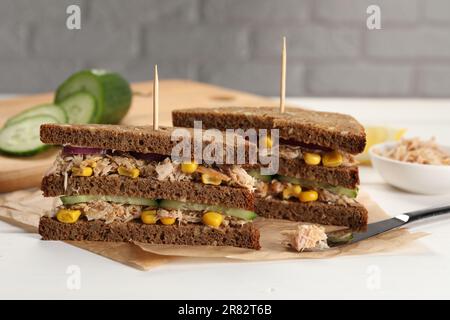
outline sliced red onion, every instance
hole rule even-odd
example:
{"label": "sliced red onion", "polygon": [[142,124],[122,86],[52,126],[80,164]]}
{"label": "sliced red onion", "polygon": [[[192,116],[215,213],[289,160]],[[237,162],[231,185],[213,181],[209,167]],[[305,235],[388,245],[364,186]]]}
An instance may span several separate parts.
{"label": "sliced red onion", "polygon": [[71,155],[76,154],[84,154],[82,155],[91,154],[105,154],[106,152],[106,150],[99,148],[79,147],[72,146],[68,145],[67,145],[63,147],[63,154]]}

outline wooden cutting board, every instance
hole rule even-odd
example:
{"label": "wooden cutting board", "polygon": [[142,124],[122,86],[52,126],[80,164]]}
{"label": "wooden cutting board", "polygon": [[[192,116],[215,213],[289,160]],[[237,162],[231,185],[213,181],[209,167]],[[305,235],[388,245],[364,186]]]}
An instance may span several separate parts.
{"label": "wooden cutting board", "polygon": [[[171,125],[171,110],[176,109],[194,107],[221,106],[240,106],[277,105],[274,101],[266,98],[220,87],[186,80],[165,80],[160,82],[160,113],[159,117],[161,125]],[[32,157],[20,157],[22,158],[0,156],[0,192],[7,192],[32,187],[39,186],[42,177],[46,170],[51,164],[58,150],[56,148]],[[134,93],[131,109],[123,121],[124,124],[143,125],[152,123],[152,82],[132,84],[132,89]],[[10,117],[32,106],[53,101],[53,93],[28,96],[6,100],[0,100],[0,127]]]}

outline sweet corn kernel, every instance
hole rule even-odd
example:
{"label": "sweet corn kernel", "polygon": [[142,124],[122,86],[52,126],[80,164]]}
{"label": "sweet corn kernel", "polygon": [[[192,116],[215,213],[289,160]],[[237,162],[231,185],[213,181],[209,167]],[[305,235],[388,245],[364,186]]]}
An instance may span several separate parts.
{"label": "sweet corn kernel", "polygon": [[128,169],[127,168],[123,166],[119,166],[118,171],[119,175],[126,176],[133,178],[137,178],[138,177],[140,173],[139,169],[136,168]]}
{"label": "sweet corn kernel", "polygon": [[202,182],[205,184],[216,185],[220,185],[222,181],[220,178],[209,176],[211,175],[206,174],[202,174],[201,177]]}
{"label": "sweet corn kernel", "polygon": [[223,217],[220,213],[209,211],[204,214],[202,218],[203,223],[209,226],[217,228],[218,227],[222,224],[224,218]]}
{"label": "sweet corn kernel", "polygon": [[318,195],[317,191],[311,190],[307,191],[305,191],[300,193],[299,197],[299,201],[304,202],[310,202],[315,201],[318,199]]}
{"label": "sweet corn kernel", "polygon": [[163,217],[165,218],[160,218],[161,223],[164,225],[171,225],[175,223],[176,219],[175,218],[167,217]]}
{"label": "sweet corn kernel", "polygon": [[85,161],[87,165],[88,166],[92,168],[95,168],[97,166],[97,162],[95,160],[89,159],[90,160],[85,160]]}
{"label": "sweet corn kernel", "polygon": [[339,152],[335,151],[323,155],[322,160],[322,164],[326,167],[337,167],[341,165],[343,161],[343,157],[342,156]]}
{"label": "sweet corn kernel", "polygon": [[56,216],[57,220],[64,223],[76,223],[79,218],[81,214],[81,212],[82,211],[78,210],[61,209],[57,212]]}
{"label": "sweet corn kernel", "polygon": [[155,224],[157,221],[156,210],[146,210],[141,213],[141,221],[145,224]]}
{"label": "sweet corn kernel", "polygon": [[292,188],[292,193],[295,195],[299,195],[301,193],[302,189],[300,185],[293,185]]}
{"label": "sweet corn kernel", "polygon": [[269,149],[272,148],[273,144],[272,140],[270,136],[266,136],[265,138],[264,136],[263,144],[265,147]]}
{"label": "sweet corn kernel", "polygon": [[82,167],[84,168],[76,167],[72,167],[71,172],[72,170],[72,175],[75,176],[89,177],[90,176],[93,174],[93,169],[90,167]]}
{"label": "sweet corn kernel", "polygon": [[285,188],[282,193],[283,199],[287,200],[288,199],[293,196],[298,197],[300,194],[302,190],[300,185],[293,185]]}
{"label": "sweet corn kernel", "polygon": [[321,156],[320,154],[312,153],[305,153],[304,156],[304,160],[306,164],[311,165],[316,165],[320,164],[321,160]]}
{"label": "sweet corn kernel", "polygon": [[185,163],[181,164],[181,170],[183,173],[190,174],[194,173],[197,170],[198,166],[199,165],[193,162],[188,162],[190,163]]}

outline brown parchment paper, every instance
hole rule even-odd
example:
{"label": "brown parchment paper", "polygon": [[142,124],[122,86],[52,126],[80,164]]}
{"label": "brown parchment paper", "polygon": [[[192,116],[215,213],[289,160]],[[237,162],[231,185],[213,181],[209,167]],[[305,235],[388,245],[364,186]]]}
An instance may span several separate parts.
{"label": "brown parchment paper", "polygon": [[[310,259],[327,258],[344,255],[358,255],[383,252],[388,253],[399,249],[408,244],[411,248],[424,249],[412,241],[428,234],[421,232],[412,233],[406,229],[397,229],[361,242],[350,245],[319,252],[306,252],[298,253],[287,248],[281,244],[283,238],[280,231],[295,229],[298,223],[288,221],[258,218],[255,222],[256,226],[260,228],[262,250],[254,250],[230,247],[198,246],[154,245],[140,243],[115,243],[79,241],[67,241],[67,243],[139,269],[146,270],[171,262],[178,257],[223,258],[253,261],[288,259]],[[44,212],[52,207],[52,199],[42,197],[41,192],[37,190],[25,190],[6,194],[0,197],[0,218],[6,221],[19,226],[32,232],[37,232],[39,219]],[[369,212],[369,223],[379,221],[390,217],[362,190],[358,200],[365,205]]]}

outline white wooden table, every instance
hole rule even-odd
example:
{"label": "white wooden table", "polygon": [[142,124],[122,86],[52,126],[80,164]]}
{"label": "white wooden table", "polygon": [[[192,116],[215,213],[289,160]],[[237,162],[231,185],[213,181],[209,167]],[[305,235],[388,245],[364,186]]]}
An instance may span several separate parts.
{"label": "white wooden table", "polygon": [[[161,299],[289,299],[336,298],[450,298],[450,215],[413,225],[412,229],[429,232],[429,236],[411,244],[410,249],[423,248],[413,254],[410,250],[402,250],[395,253],[335,258],[326,260],[304,260],[252,263],[185,259],[144,272],[120,264],[60,242],[44,242],[39,240],[39,235],[28,233],[0,221],[0,298],[138,298]],[[318,109],[350,113],[365,123],[390,125],[409,128],[408,135],[418,135],[424,138],[434,134],[442,144],[450,144],[450,100],[431,101],[416,100],[317,99],[303,98],[289,101]],[[363,168],[361,173],[362,185],[383,208],[392,215],[428,207],[448,204],[450,196],[424,196],[405,193],[385,185],[378,174],[369,168]],[[78,266],[81,273],[79,290],[70,290],[67,286],[67,268],[71,265]]]}

